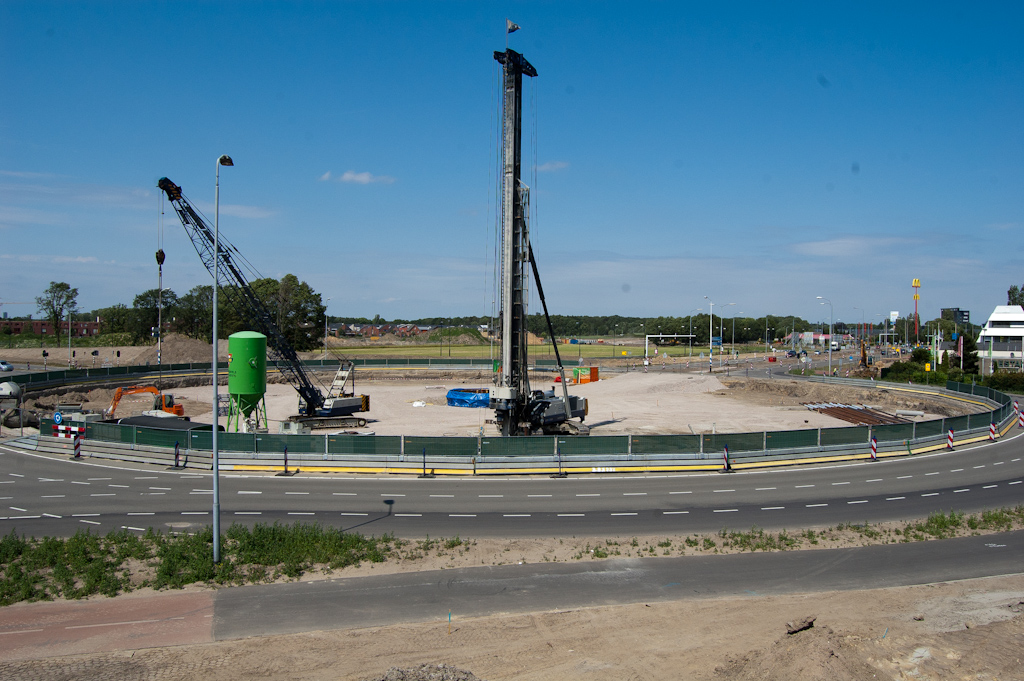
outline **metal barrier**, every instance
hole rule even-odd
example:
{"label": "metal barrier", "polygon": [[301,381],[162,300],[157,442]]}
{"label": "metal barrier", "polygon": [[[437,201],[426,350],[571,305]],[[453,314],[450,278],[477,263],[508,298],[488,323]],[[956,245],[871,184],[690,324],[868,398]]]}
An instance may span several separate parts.
{"label": "metal barrier", "polygon": [[[987,412],[914,423],[765,432],[688,435],[539,436],[517,438],[331,435],[294,435],[222,433],[219,438],[221,457],[237,466],[279,461],[286,447],[293,462],[321,461],[325,467],[382,467],[403,470],[420,464],[425,454],[430,466],[478,472],[528,472],[558,460],[570,468],[591,467],[596,471],[637,469],[639,463],[648,468],[708,467],[709,461],[720,461],[727,449],[734,465],[775,465],[806,460],[869,458],[873,439],[880,455],[905,454],[915,446],[943,443],[950,429],[963,441],[981,433],[986,440],[993,422],[1000,431],[1017,418],[1009,396],[986,387],[949,383],[948,392],[973,395],[999,406]],[[164,453],[180,446],[196,466],[210,460],[211,431],[182,432],[104,423],[87,423],[85,430],[86,452],[95,446],[115,446],[119,458],[132,458],[130,452],[137,450],[148,460],[155,450]],[[52,421],[41,422],[39,444],[51,439]]]}

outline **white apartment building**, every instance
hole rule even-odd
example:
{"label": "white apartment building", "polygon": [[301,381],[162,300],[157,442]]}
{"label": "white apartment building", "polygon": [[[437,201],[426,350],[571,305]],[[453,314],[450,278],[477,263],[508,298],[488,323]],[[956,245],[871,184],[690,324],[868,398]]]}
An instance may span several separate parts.
{"label": "white apartment building", "polygon": [[982,373],[991,374],[993,367],[998,367],[1000,371],[1022,371],[1022,363],[1024,363],[1024,350],[1021,345],[1024,341],[1024,307],[1017,305],[1002,305],[996,307],[981,332],[977,344]]}

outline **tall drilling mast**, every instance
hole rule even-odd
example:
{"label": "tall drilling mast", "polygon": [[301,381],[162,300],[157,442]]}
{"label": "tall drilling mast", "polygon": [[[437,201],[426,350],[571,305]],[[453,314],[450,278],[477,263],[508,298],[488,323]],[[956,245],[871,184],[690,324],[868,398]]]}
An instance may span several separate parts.
{"label": "tall drilling mast", "polygon": [[495,409],[496,421],[503,436],[545,432],[580,433],[586,430],[581,424],[570,423],[569,418],[586,416],[586,399],[568,395],[562,375],[563,397],[555,398],[553,390],[549,393],[531,391],[528,374],[527,309],[528,266],[533,268],[553,345],[555,341],[529,239],[529,188],[521,183],[522,76],[537,77],[537,70],[519,53],[507,48],[504,52],[494,51],[494,58],[503,65],[503,83],[501,213],[501,304],[500,319],[501,365],[490,393],[489,406]]}

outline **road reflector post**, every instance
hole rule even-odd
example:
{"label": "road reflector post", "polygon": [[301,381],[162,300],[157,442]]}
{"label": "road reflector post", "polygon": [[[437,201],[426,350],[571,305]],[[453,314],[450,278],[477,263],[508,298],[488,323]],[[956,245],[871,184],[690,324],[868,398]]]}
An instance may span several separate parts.
{"label": "road reflector post", "polygon": [[947,439],[947,450],[953,450],[954,446],[954,433],[953,429],[949,429]]}
{"label": "road reflector post", "polygon": [[174,468],[179,468],[180,446],[177,440],[174,447]]}
{"label": "road reflector post", "polygon": [[871,461],[877,461],[877,438],[872,436],[871,441]]}
{"label": "road reflector post", "polygon": [[426,451],[425,446],[422,450],[422,473],[417,478],[434,478],[435,475],[432,470],[429,474],[427,471],[426,464]]}
{"label": "road reflector post", "polygon": [[80,434],[76,434],[74,440],[74,459],[81,459],[81,442],[82,438]]}
{"label": "road reflector post", "polygon": [[989,441],[996,441],[996,423],[992,422],[989,429]]}
{"label": "road reflector post", "polygon": [[284,470],[276,474],[276,476],[286,476],[290,477],[295,475],[301,470],[297,467],[294,471],[289,471],[288,462],[288,448],[284,446],[283,454],[284,466]]}
{"label": "road reflector post", "polygon": [[721,470],[722,473],[732,472],[731,465],[729,458],[729,453],[727,444],[724,445],[723,462],[723,467]]}
{"label": "road reflector post", "polygon": [[1019,412],[1018,421],[1018,425],[1020,428],[1024,428],[1024,411]]}

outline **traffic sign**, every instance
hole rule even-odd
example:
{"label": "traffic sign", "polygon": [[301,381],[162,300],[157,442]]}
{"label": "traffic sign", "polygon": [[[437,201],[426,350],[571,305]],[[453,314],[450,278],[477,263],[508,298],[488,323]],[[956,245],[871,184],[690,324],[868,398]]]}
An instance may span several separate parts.
{"label": "traffic sign", "polygon": [[53,416],[53,421],[55,425],[59,425],[63,422],[63,417],[61,413],[59,412],[55,412]]}

